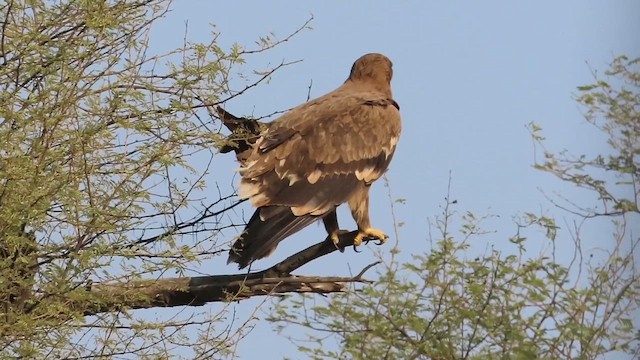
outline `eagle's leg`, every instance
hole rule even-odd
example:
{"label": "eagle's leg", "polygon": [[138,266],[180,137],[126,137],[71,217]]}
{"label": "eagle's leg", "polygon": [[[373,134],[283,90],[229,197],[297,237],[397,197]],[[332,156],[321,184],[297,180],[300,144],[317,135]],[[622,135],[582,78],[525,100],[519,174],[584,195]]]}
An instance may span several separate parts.
{"label": "eagle's leg", "polygon": [[323,222],[326,230],[329,236],[333,243],[337,246],[340,241],[339,234],[339,227],[337,219],[337,214],[335,209],[323,217]]}
{"label": "eagle's leg", "polygon": [[340,230],[338,224],[336,210],[334,209],[325,216],[323,218],[323,222],[329,238],[339,251],[344,252],[344,248],[339,247],[340,239],[340,234],[349,232],[345,230]]}
{"label": "eagle's leg", "polygon": [[389,238],[383,231],[371,227],[369,216],[369,192],[370,186],[364,184],[350,199],[348,203],[353,217],[358,226],[358,233],[354,239],[354,246],[359,246],[364,240],[377,239],[381,245]]}

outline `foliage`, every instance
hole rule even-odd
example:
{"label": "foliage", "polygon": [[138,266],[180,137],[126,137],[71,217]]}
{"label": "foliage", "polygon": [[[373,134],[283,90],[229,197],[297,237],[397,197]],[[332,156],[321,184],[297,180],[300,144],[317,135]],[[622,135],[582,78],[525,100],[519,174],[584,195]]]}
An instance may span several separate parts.
{"label": "foliage", "polygon": [[[463,226],[457,231],[451,230],[456,214],[453,201],[447,200],[442,213],[432,224],[439,233],[432,238],[432,249],[427,253],[414,256],[412,262],[400,263],[393,256],[385,260],[376,282],[345,294],[337,294],[326,300],[314,298],[289,298],[277,304],[271,319],[279,331],[294,325],[305,329],[307,333],[292,338],[299,350],[313,358],[392,359],[430,358],[435,359],[505,359],[570,358],[593,359],[612,354],[623,354],[636,358],[640,355],[639,314],[640,283],[634,263],[634,253],[640,240],[631,230],[630,223],[638,220],[640,135],[640,102],[638,61],[620,57],[614,61],[609,74],[612,84],[598,79],[594,85],[580,87],[577,101],[584,106],[586,119],[607,134],[611,153],[588,159],[586,155],[573,157],[564,152],[557,155],[545,150],[544,162],[535,166],[567,182],[594,192],[602,204],[600,208],[580,208],[569,201],[563,208],[582,217],[582,223],[604,217],[610,219],[615,230],[606,256],[600,261],[582,256],[580,225],[571,233],[562,233],[553,218],[526,213],[518,219],[518,231],[510,240],[513,248],[492,249],[480,257],[467,258],[471,240],[487,235],[482,229],[482,219],[466,212],[461,218]],[[527,252],[527,247],[546,241],[551,251],[533,256]],[[544,139],[539,126],[531,124],[532,137],[542,147]],[[546,240],[531,239],[537,226],[546,234]]]}
{"label": "foliage", "polygon": [[[237,45],[226,51],[216,44],[218,33],[212,33],[210,43],[186,43],[166,53],[154,54],[149,50],[152,26],[167,13],[169,2],[161,0],[77,1],[9,0],[0,6],[1,31],[0,38],[0,317],[0,356],[63,358],[122,355],[165,356],[177,345],[190,347],[194,357],[225,353],[242,334],[239,328],[216,329],[215,325],[225,313],[207,314],[202,321],[192,312],[178,316],[170,311],[155,321],[127,313],[127,309],[97,317],[84,318],[80,303],[101,301],[85,289],[93,282],[125,283],[138,278],[153,279],[170,272],[181,274],[191,265],[219,253],[222,247],[215,242],[223,228],[235,226],[222,218],[222,214],[239,202],[231,190],[215,199],[201,195],[217,148],[225,142],[209,110],[269,77],[277,68],[247,76],[239,90],[232,90],[229,80],[232,67],[243,62],[244,57],[276,46],[279,42],[265,38],[261,48],[246,51]],[[185,331],[197,323],[198,331]],[[126,296],[144,296],[133,291]]]}
{"label": "foliage", "polygon": [[570,204],[568,210],[585,217],[612,216],[621,216],[640,213],[638,205],[640,190],[638,186],[640,175],[640,88],[640,59],[628,60],[624,55],[615,59],[606,74],[611,80],[596,79],[594,84],[577,87],[580,92],[576,100],[585,109],[584,118],[590,123],[606,134],[610,152],[590,158],[586,155],[572,156],[565,151],[557,155],[545,149],[542,143],[544,139],[540,134],[540,128],[530,123],[533,139],[544,149],[544,161],[535,165],[538,169],[549,172],[561,179],[596,193],[600,202],[600,210],[594,208],[582,209]]}

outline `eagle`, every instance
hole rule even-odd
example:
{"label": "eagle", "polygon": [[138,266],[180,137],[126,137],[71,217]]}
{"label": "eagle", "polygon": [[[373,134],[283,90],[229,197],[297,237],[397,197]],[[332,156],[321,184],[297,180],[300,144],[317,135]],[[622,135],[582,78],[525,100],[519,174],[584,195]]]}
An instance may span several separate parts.
{"label": "eagle", "polygon": [[244,143],[249,149],[244,149],[239,157],[241,178],[238,191],[240,197],[248,200],[257,208],[239,237],[234,243],[229,253],[228,263],[237,263],[241,270],[256,260],[269,256],[281,241],[316,221],[322,219],[329,238],[337,245],[340,231],[335,208],[346,202],[359,229],[353,244],[358,247],[364,240],[378,240],[381,244],[388,238],[383,231],[372,227],[369,216],[369,193],[371,185],[385,173],[394,154],[401,132],[401,118],[398,104],[393,98],[391,88],[392,62],[383,54],[371,53],[361,57],[354,62],[348,78],[341,86],[325,95],[293,108],[277,119],[261,127],[253,127],[253,131],[261,129],[259,137]]}

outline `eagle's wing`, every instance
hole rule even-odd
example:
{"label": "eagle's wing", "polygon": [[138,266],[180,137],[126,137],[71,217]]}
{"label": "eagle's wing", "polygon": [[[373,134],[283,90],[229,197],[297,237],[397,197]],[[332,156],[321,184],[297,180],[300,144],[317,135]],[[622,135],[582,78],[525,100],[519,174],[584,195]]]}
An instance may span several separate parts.
{"label": "eagle's wing", "polygon": [[369,184],[379,178],[386,170],[393,154],[400,134],[400,117],[397,105],[393,100],[362,94],[347,96],[338,94],[321,102],[303,107],[281,119],[256,143],[256,147],[241,170],[240,196],[250,198],[254,206],[286,206],[291,208],[294,215],[322,215],[336,206],[347,201],[360,181]]}
{"label": "eagle's wing", "polygon": [[256,259],[268,256],[281,240],[308,225],[315,220],[333,212],[337,206],[348,201],[363,185],[369,185],[384,174],[393,155],[401,130],[399,109],[395,100],[375,92],[359,92],[345,87],[293,109],[271,124],[266,133],[258,140],[241,170],[240,196],[251,200],[252,204],[258,208],[241,239],[235,244],[229,260],[239,262],[241,267]]}

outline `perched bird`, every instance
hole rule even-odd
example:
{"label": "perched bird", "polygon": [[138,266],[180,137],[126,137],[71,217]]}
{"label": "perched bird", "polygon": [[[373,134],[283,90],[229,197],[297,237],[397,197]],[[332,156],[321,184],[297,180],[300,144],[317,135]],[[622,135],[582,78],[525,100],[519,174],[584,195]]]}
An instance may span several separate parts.
{"label": "perched bird", "polygon": [[383,243],[387,238],[383,231],[372,228],[369,217],[369,186],[384,174],[393,156],[401,131],[401,121],[398,104],[393,98],[390,84],[393,74],[391,61],[383,54],[366,54],[355,61],[347,80],[334,91],[296,107],[267,125],[255,142],[248,142],[250,146],[241,160],[239,193],[241,198],[248,198],[257,209],[230,251],[228,263],[235,262],[243,269],[255,260],[269,256],[275,249],[279,242],[317,220],[322,219],[330,238],[337,244],[339,240],[339,228],[336,215],[336,207],[347,202],[358,227],[358,233],[354,240],[356,246],[366,239],[377,239]]}

